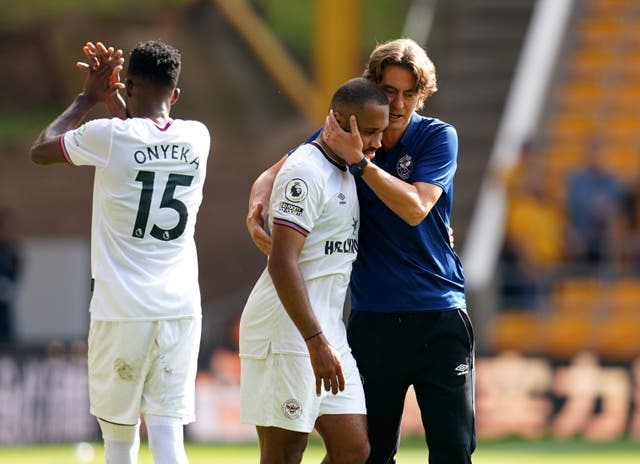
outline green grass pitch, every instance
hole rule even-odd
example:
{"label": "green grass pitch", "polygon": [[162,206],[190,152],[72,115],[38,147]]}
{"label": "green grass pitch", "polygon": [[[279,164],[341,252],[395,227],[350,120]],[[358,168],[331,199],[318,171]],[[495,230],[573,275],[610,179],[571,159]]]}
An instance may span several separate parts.
{"label": "green grass pitch", "polygon": [[[539,441],[505,440],[496,442],[481,442],[473,458],[474,464],[598,464],[606,463],[625,464],[640,464],[640,442],[625,440],[606,444],[588,443],[578,440],[562,442],[544,440]],[[73,464],[104,463],[102,447],[98,444],[92,444],[93,451],[73,445],[47,445],[28,447],[0,448],[0,461],[15,464]],[[257,445],[215,445],[187,444],[187,450],[191,464],[229,463],[236,464],[254,464],[259,461]],[[423,464],[427,462],[427,456],[425,448],[421,441],[413,439],[402,444],[397,459],[400,464]],[[312,440],[303,459],[304,464],[319,463],[323,455],[322,443]],[[145,442],[142,443],[139,464],[153,464]]]}

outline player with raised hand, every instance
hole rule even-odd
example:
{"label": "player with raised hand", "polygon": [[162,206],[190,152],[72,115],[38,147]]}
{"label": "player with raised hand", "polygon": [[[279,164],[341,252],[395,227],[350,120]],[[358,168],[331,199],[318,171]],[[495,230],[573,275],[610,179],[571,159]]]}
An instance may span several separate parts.
{"label": "player with raised hand", "polygon": [[[88,349],[90,411],[98,420],[104,440],[106,462],[127,464],[138,462],[140,416],[144,416],[152,455],[157,464],[187,463],[183,440],[183,425],[194,420],[195,380],[201,329],[201,308],[196,247],[194,237],[196,218],[202,199],[210,141],[209,130],[199,121],[171,119],[170,111],[181,93],[177,85],[182,59],[178,50],[158,40],[137,44],[131,54],[124,85],[118,81],[124,60],[121,51],[100,44],[84,46],[90,62],[78,66],[88,71],[83,89],[67,109],[43,130],[31,148],[31,160],[40,165],[63,164],[95,167],[91,243],[92,298]],[[126,118],[96,119],[77,127],[88,111],[98,103],[125,106],[118,93],[122,88],[126,91]]]}
{"label": "player with raised hand", "polygon": [[[98,41],[95,45],[93,42],[87,42],[83,47],[83,52],[87,58],[87,62],[77,61],[76,67],[85,71],[98,69],[100,65],[121,59],[123,55],[123,50],[111,47],[106,47],[102,42]],[[120,80],[120,74],[117,72],[111,74],[108,81],[108,85],[116,89],[110,98],[105,99],[104,103],[112,116],[122,119],[126,119],[129,115],[126,108],[126,103],[117,90],[121,90],[126,87]]]}

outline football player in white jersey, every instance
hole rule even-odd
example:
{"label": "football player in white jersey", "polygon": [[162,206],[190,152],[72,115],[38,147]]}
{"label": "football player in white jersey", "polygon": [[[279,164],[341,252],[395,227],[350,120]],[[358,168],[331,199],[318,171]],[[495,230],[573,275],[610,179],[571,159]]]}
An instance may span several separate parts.
{"label": "football player in white jersey", "polygon": [[[240,324],[241,388],[241,421],[256,425],[260,445],[261,463],[296,463],[301,461],[309,433],[315,428],[325,441],[329,463],[360,463],[365,461],[369,452],[366,427],[366,407],[359,372],[348,345],[343,317],[343,308],[352,265],[358,248],[359,209],[354,177],[362,173],[363,165],[348,165],[318,138],[292,152],[276,177],[267,219],[272,237],[272,245],[267,267],[252,290],[242,314]],[[372,155],[381,144],[382,132],[388,125],[389,109],[386,96],[374,83],[361,78],[346,81],[333,95],[331,107],[338,121],[347,128],[349,115],[355,115],[359,124],[365,155]]]}
{"label": "football player in white jersey", "polygon": [[[169,111],[180,95],[177,83],[182,62],[178,50],[158,40],[136,45],[130,56],[125,84],[119,83],[119,73],[123,66],[122,52],[100,46],[90,67],[83,90],[63,113],[44,129],[31,148],[31,160],[40,165],[64,163],[73,166],[91,166],[95,167],[91,241],[91,265],[93,284],[88,360],[91,413],[97,417],[104,438],[106,462],[137,463],[140,417],[144,416],[151,451],[156,463],[187,463],[183,440],[183,425],[194,420],[195,379],[201,328],[201,307],[194,229],[201,200],[210,146],[209,130],[201,122],[171,119]],[[105,102],[117,114],[118,101],[122,101],[120,112],[126,118],[96,119],[77,127],[85,115],[96,103]],[[116,92],[123,87],[126,93],[126,105]]]}

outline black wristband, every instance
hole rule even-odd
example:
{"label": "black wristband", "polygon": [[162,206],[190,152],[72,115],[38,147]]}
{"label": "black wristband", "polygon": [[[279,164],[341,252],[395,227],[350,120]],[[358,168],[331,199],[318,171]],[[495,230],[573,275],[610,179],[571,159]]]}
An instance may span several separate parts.
{"label": "black wristband", "polygon": [[323,333],[321,332],[323,331],[320,331],[304,339],[305,342],[308,341],[313,338]]}
{"label": "black wristband", "polygon": [[361,177],[365,168],[369,164],[369,160],[367,156],[365,156],[357,163],[356,163],[349,165],[349,172],[355,177]]}

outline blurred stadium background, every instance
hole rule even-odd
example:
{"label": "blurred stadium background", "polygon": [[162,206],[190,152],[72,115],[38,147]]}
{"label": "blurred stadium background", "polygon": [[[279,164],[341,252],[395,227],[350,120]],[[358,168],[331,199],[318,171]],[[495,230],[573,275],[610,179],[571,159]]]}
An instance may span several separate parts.
{"label": "blurred stadium background", "polygon": [[[632,0],[142,0],[135,1],[3,0],[0,10],[0,89],[0,253],[0,303],[10,308],[12,331],[0,348],[0,446],[94,441],[98,431],[87,411],[85,339],[88,324],[91,170],[63,168],[39,169],[28,161],[28,148],[40,129],[66,106],[80,88],[84,75],[74,67],[84,42],[100,40],[128,51],[139,41],[158,37],[178,47],[183,53],[182,96],[172,116],[203,120],[213,132],[212,152],[197,233],[204,315],[204,329],[198,383],[198,421],[186,429],[192,442],[253,442],[254,431],[238,422],[238,361],[236,353],[236,324],[245,299],[266,262],[247,235],[244,223],[249,188],[256,176],[322,123],[329,95],[338,83],[359,74],[375,44],[404,35],[425,45],[438,70],[439,92],[426,102],[424,113],[452,123],[458,129],[460,144],[453,223],[457,248],[466,270],[470,311],[477,333],[477,420],[481,441],[517,437],[531,440],[579,438],[593,442],[640,441],[640,52],[640,2]],[[421,434],[414,400],[409,395],[403,435]],[[106,116],[99,108],[90,117]]]}

